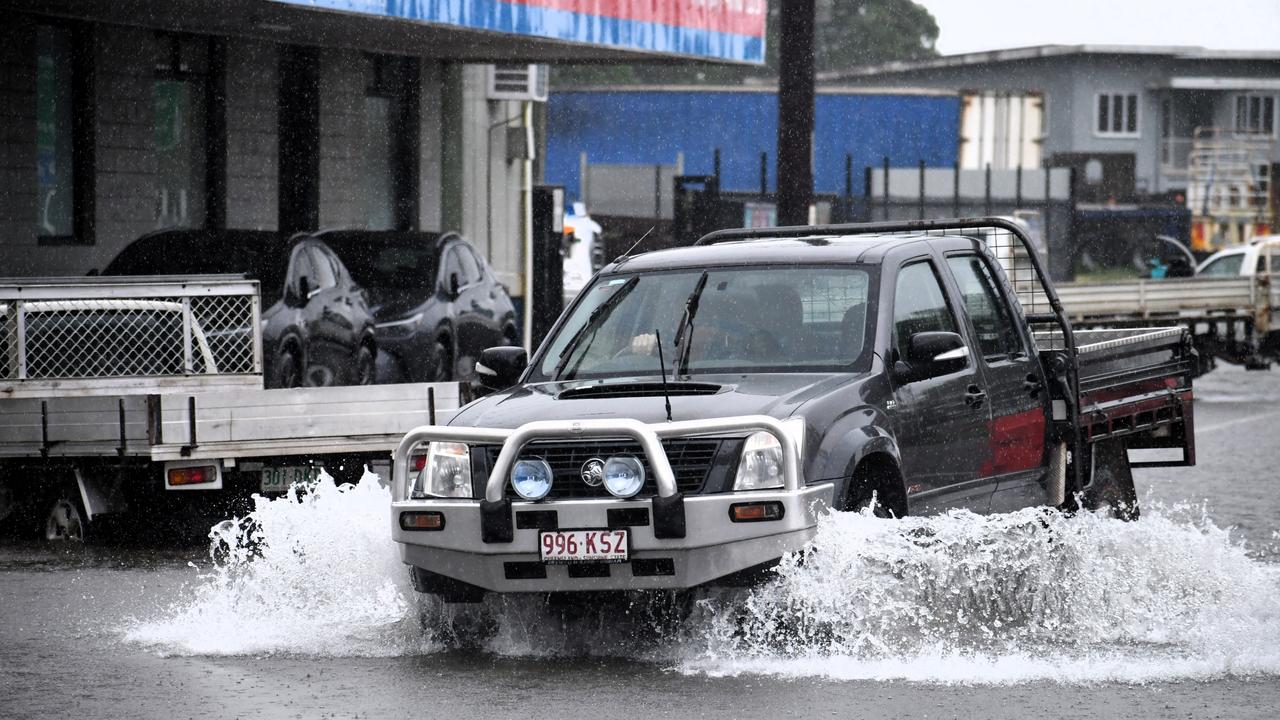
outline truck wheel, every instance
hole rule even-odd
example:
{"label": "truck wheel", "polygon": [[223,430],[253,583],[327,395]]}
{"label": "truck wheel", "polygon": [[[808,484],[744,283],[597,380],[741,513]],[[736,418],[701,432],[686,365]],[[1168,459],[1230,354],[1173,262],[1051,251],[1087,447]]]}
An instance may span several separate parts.
{"label": "truck wheel", "polygon": [[1091,511],[1104,510],[1113,517],[1126,521],[1137,520],[1141,515],[1126,447],[1122,439],[1096,442],[1092,447],[1092,478],[1083,495],[1084,508]]}
{"label": "truck wheel", "polygon": [[883,518],[903,517],[906,513],[905,502],[902,501],[902,478],[892,459],[875,454],[861,461],[852,474],[839,509],[848,512],[862,512],[870,507],[873,516]]}
{"label": "truck wheel", "polygon": [[65,541],[84,542],[88,525],[86,517],[81,510],[77,500],[65,497],[60,497],[51,504],[46,516],[44,536],[46,540],[51,542]]}

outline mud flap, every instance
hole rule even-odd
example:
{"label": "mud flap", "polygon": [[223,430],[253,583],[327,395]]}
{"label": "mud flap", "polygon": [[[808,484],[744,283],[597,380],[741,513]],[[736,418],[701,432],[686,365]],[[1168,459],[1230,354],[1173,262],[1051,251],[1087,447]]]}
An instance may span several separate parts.
{"label": "mud flap", "polygon": [[77,467],[74,474],[81,501],[87,515],[86,520],[91,521],[101,515],[122,513],[126,510],[127,506],[120,494],[120,479],[118,475],[106,480],[86,475]]}
{"label": "mud flap", "polygon": [[1084,507],[1091,511],[1105,509],[1115,518],[1127,521],[1136,520],[1141,516],[1126,446],[1123,440],[1115,439],[1096,442],[1091,447],[1092,462],[1091,480],[1084,493]]}

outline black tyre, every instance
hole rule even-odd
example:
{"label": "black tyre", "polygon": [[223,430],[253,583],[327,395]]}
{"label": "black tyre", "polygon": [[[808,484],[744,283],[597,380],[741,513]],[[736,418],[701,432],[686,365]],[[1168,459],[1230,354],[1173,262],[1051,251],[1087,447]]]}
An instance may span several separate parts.
{"label": "black tyre", "polygon": [[357,354],[355,369],[355,374],[354,383],[358,385],[370,385],[375,382],[376,374],[376,351],[367,344],[362,344]]}
{"label": "black tyre", "polygon": [[48,504],[44,527],[44,539],[51,542],[83,542],[88,536],[88,518],[79,499],[67,493],[60,496]]}
{"label": "black tyre", "polygon": [[903,517],[906,513],[906,508],[901,496],[902,483],[900,474],[891,460],[883,459],[877,454],[861,462],[852,474],[839,509],[848,512],[863,512],[869,507],[873,516],[883,518]]}
{"label": "black tyre", "polygon": [[1101,510],[1120,520],[1131,521],[1140,518],[1140,510],[1126,447],[1121,439],[1097,442],[1092,447],[1092,467],[1091,480],[1083,495],[1083,503],[1086,510],[1095,511]]}
{"label": "black tyre", "polygon": [[453,380],[454,372],[453,350],[448,338],[442,337],[436,340],[434,351],[436,362],[432,382],[448,382]]}
{"label": "black tyre", "polygon": [[284,348],[277,357],[276,366],[271,387],[280,388],[290,388],[301,387],[303,383],[303,371],[301,359],[296,351],[291,348]]}

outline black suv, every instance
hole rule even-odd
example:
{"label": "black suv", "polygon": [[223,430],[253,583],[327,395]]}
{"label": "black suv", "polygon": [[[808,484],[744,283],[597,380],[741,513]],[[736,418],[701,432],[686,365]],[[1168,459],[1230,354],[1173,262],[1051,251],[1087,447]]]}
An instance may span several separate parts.
{"label": "black suv", "polygon": [[476,359],[484,348],[518,344],[514,307],[505,287],[496,280],[492,270],[464,238],[455,233],[376,231],[328,231],[315,235],[335,251],[370,295],[379,350],[378,379],[383,382],[442,382],[471,377]]}

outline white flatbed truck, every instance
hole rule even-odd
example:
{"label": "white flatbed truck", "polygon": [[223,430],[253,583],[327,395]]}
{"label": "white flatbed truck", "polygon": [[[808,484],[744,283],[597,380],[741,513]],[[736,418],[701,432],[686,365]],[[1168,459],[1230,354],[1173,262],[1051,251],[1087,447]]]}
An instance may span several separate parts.
{"label": "white flatbed truck", "polygon": [[357,481],[367,467],[387,479],[392,453],[407,428],[435,421],[436,413],[458,408],[465,391],[457,382],[263,390],[258,284],[234,276],[204,277],[0,279],[0,524],[19,532],[34,530],[49,539],[85,539],[105,520],[134,519],[188,533],[209,527],[189,522],[247,510],[251,493],[285,492],[291,483],[316,477],[322,467],[338,480]]}

